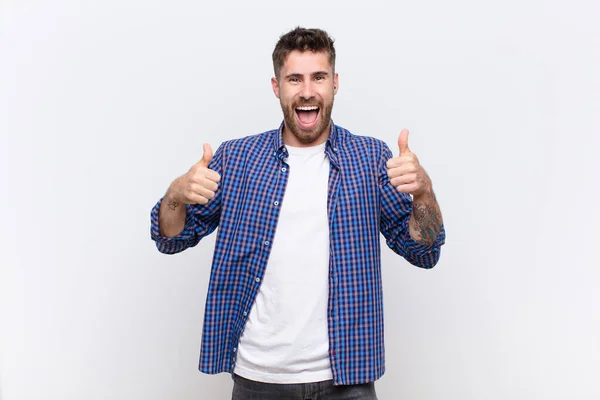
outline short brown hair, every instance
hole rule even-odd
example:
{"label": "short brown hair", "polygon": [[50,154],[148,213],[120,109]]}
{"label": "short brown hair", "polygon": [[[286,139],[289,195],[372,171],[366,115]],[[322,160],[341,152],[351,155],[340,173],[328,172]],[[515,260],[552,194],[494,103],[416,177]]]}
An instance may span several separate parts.
{"label": "short brown hair", "polygon": [[324,52],[328,54],[329,58],[329,63],[335,71],[335,54],[334,41],[324,30],[318,29],[308,29],[300,27],[296,28],[280,37],[276,45],[272,56],[275,75],[278,79],[281,68],[290,53],[295,50],[301,51]]}

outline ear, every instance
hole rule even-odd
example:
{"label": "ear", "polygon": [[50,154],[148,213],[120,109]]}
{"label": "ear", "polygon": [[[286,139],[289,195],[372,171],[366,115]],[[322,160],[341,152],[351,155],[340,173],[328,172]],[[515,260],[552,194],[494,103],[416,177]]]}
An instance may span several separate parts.
{"label": "ear", "polygon": [[337,92],[339,88],[339,77],[337,72],[336,74],[335,72],[333,81],[334,87],[334,95],[338,93]]}
{"label": "ear", "polygon": [[276,97],[279,98],[279,87],[277,79],[274,76],[272,79],[271,77],[271,82],[273,91]]}

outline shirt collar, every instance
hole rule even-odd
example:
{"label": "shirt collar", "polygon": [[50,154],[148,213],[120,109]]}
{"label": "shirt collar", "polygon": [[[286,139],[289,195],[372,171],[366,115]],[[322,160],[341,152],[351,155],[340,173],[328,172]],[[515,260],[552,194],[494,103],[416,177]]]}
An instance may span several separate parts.
{"label": "shirt collar", "polygon": [[[288,153],[283,140],[283,134],[284,122],[283,120],[278,129],[274,139],[274,155],[280,159],[284,159],[288,157]],[[333,121],[334,120],[330,120],[330,132],[326,143],[326,154],[331,155],[331,153],[337,153],[338,150],[337,145],[337,128]]]}

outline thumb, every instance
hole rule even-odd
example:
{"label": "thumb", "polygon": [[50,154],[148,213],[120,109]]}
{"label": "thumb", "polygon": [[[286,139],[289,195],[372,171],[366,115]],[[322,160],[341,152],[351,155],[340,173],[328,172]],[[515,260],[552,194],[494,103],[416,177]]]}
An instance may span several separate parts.
{"label": "thumb", "polygon": [[202,159],[197,163],[204,167],[208,167],[208,165],[212,159],[213,157],[213,153],[211,148],[209,144],[205,143],[203,147],[203,151],[204,151]]}
{"label": "thumb", "polygon": [[408,136],[409,132],[407,129],[403,129],[400,134],[398,138],[399,155],[401,156],[411,152],[408,146]]}

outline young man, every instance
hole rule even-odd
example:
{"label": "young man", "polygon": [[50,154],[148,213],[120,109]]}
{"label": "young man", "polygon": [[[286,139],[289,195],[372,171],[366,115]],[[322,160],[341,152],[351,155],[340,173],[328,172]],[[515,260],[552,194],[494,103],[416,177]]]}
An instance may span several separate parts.
{"label": "young man", "polygon": [[390,248],[416,266],[430,269],[437,263],[445,236],[441,215],[428,175],[408,147],[408,131],[403,129],[398,138],[399,154],[396,158],[382,141],[369,137],[356,136],[331,121],[332,108],[339,85],[333,41],[323,30],[297,28],[281,37],[273,53],[275,76],[271,82],[285,117],[279,129],[223,143],[214,155],[206,143],[203,158],[184,175],[175,180],[153,209],[151,234],[161,252],[173,254],[195,245],[219,226],[207,297],[199,369],[206,373],[230,372],[234,377],[233,399],[376,399],[374,383],[384,372],[383,314],[379,232],[384,235]]}

